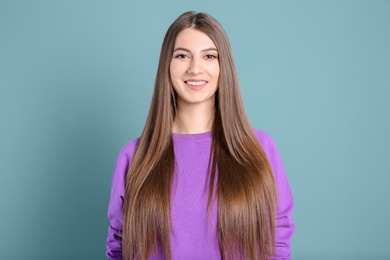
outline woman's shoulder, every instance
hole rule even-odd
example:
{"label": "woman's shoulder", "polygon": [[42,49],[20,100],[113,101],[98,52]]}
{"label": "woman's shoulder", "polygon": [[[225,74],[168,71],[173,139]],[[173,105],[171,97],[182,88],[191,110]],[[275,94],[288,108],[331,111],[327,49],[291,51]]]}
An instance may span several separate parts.
{"label": "woman's shoulder", "polygon": [[252,128],[254,133],[261,145],[264,150],[274,149],[275,145],[273,138],[267,133],[261,130],[254,128]]}
{"label": "woman's shoulder", "polygon": [[139,138],[132,140],[124,145],[120,151],[115,162],[112,183],[113,187],[117,187],[115,189],[118,194],[124,194],[124,190],[123,190],[125,179],[126,174],[128,170],[129,165],[133,157]]}
{"label": "woman's shoulder", "polygon": [[263,150],[266,154],[275,174],[277,179],[280,178],[280,175],[285,175],[283,166],[278,150],[274,141],[272,137],[268,134],[262,131],[257,129],[253,129],[254,133],[259,141],[261,146]]}
{"label": "woman's shoulder", "polygon": [[123,158],[121,159],[131,160],[131,159],[133,156],[137,146],[139,139],[140,138],[136,138],[126,143],[121,149],[118,156],[118,160],[119,159]]}

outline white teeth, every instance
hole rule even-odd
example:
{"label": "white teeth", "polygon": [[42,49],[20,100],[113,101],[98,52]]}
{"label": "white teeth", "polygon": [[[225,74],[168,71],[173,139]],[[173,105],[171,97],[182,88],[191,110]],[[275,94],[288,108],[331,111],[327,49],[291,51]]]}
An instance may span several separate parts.
{"label": "white teeth", "polygon": [[206,83],[206,81],[187,81],[185,82],[189,85],[197,86],[202,85]]}

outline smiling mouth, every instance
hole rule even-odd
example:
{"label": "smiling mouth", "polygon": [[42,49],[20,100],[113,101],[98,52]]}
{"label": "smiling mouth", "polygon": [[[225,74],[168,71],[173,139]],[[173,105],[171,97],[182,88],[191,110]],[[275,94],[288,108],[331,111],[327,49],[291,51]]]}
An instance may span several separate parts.
{"label": "smiling mouth", "polygon": [[185,81],[185,83],[191,86],[199,86],[203,85],[207,83],[207,81]]}

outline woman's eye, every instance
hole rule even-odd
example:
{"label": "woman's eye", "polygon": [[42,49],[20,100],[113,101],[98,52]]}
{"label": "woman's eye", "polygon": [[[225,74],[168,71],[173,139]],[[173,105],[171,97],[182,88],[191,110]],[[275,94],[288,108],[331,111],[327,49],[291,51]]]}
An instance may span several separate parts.
{"label": "woman's eye", "polygon": [[189,57],[185,54],[179,54],[175,56],[175,58],[184,59]]}
{"label": "woman's eye", "polygon": [[211,54],[208,54],[204,57],[207,59],[213,59],[218,58],[216,56]]}

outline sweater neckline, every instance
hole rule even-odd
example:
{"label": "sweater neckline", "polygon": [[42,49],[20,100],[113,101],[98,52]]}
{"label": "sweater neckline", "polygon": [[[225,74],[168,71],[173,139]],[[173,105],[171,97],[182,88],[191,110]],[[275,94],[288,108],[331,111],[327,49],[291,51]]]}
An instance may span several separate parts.
{"label": "sweater neckline", "polygon": [[198,140],[207,140],[211,139],[212,135],[212,133],[210,130],[209,132],[199,133],[192,134],[188,134],[172,133],[172,135],[173,139],[180,140],[193,140],[197,141]]}

